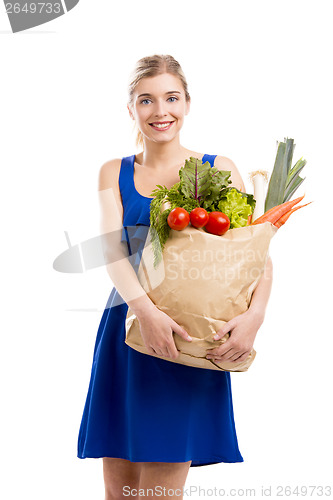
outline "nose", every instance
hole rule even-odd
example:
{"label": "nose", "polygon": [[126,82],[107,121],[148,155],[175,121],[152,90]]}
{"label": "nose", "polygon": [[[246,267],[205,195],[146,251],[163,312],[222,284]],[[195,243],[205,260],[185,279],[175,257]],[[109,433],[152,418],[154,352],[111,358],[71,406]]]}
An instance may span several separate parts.
{"label": "nose", "polygon": [[154,114],[157,117],[163,117],[167,115],[166,106],[166,102],[165,104],[164,100],[158,100],[155,107]]}

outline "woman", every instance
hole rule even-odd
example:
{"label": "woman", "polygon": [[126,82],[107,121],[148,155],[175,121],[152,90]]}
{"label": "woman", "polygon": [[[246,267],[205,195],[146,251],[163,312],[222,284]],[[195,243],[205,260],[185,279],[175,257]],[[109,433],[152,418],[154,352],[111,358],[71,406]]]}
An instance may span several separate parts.
{"label": "woman", "polygon": [[[190,98],[185,77],[178,62],[171,57],[156,55],[139,60],[129,88],[128,110],[138,129],[138,143],[144,147],[140,154],[107,162],[101,167],[99,177],[99,191],[101,206],[101,232],[107,258],[107,270],[115,286],[111,293],[97,333],[91,377],[78,440],[78,458],[102,457],[106,496],[107,500],[121,498],[126,490],[134,497],[137,490],[160,486],[171,490],[169,497],[182,498],[180,491],[185,483],[189,467],[224,462],[242,462],[243,458],[239,451],[234,421],[230,380],[230,373],[191,367],[159,359],[154,354],[175,358],[178,354],[173,338],[173,332],[189,341],[187,332],[153,304],[139,283],[132,261],[144,242],[144,231],[149,229],[149,208],[153,189],[159,184],[169,188],[179,180],[179,170],[190,156],[208,161],[219,169],[231,171],[232,185],[245,192],[242,179],[234,163],[226,157],[205,155],[185,148],[180,143],[179,134],[190,108]],[[249,310],[231,320],[218,332],[221,337],[230,331],[230,338],[218,348],[211,349],[207,356],[217,360],[241,361],[246,358],[252,349],[257,332],[263,321],[272,283],[272,263],[269,259],[263,276],[253,294]],[[150,355],[139,353],[125,344],[125,321],[128,305],[138,318],[142,336]],[[132,242],[128,236],[130,229],[134,229]]]}

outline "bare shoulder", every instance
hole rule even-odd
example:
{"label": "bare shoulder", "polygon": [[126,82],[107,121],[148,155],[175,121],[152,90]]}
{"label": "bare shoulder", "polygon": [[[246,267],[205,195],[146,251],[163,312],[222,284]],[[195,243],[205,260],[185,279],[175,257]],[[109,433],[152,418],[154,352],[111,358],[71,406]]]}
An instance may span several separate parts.
{"label": "bare shoulder", "polygon": [[231,171],[231,176],[230,178],[232,182],[228,187],[235,187],[241,191],[245,193],[245,186],[242,178],[235,164],[231,159],[224,156],[217,156],[214,163],[214,167],[218,168],[220,170],[224,170]]}
{"label": "bare shoulder", "polygon": [[122,226],[123,212],[122,200],[119,187],[119,175],[121,163],[121,159],[114,159],[106,162],[99,168],[98,188],[98,192],[100,204],[101,216],[101,229],[102,233],[110,232],[111,231]]}
{"label": "bare shoulder", "polygon": [[101,166],[99,170],[98,185],[98,191],[104,190],[110,188],[118,188],[118,182],[120,170],[121,163],[121,159],[113,159],[106,162]]}

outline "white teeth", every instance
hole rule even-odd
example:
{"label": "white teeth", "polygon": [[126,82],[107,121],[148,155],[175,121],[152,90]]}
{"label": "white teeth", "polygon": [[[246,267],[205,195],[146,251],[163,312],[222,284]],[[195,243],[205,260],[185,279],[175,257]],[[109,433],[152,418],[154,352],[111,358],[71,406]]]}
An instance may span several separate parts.
{"label": "white teeth", "polygon": [[167,122],[169,123],[161,124],[155,123],[151,124],[155,127],[160,128],[167,128],[170,124],[172,122]]}

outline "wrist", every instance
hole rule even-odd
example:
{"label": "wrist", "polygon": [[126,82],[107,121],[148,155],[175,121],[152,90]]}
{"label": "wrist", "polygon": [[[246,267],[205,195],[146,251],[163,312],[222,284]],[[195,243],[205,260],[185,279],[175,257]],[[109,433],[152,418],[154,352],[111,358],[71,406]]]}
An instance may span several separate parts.
{"label": "wrist", "polygon": [[257,322],[260,327],[264,321],[265,315],[265,310],[262,308],[255,307],[253,304],[248,310],[248,314]]}
{"label": "wrist", "polygon": [[128,300],[128,305],[136,316],[140,319],[142,317],[149,315],[156,306],[155,305],[147,295],[144,295],[136,299],[129,301]]}

